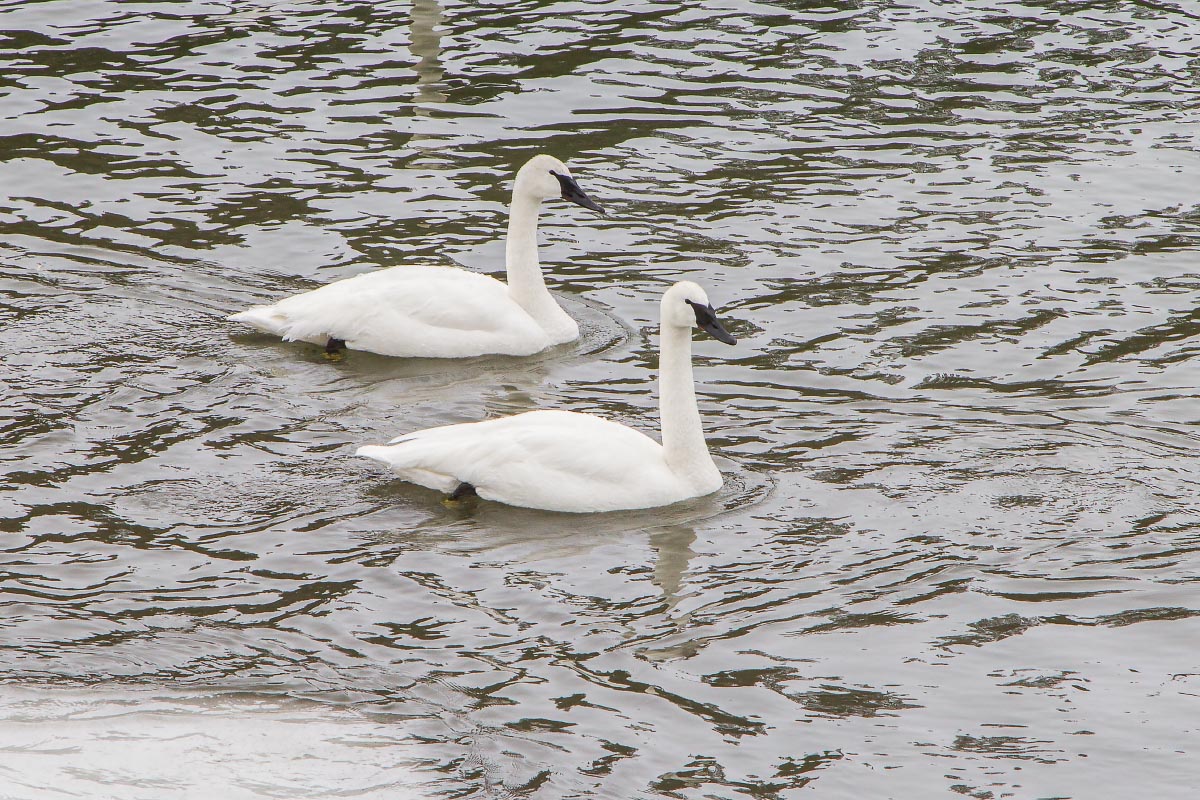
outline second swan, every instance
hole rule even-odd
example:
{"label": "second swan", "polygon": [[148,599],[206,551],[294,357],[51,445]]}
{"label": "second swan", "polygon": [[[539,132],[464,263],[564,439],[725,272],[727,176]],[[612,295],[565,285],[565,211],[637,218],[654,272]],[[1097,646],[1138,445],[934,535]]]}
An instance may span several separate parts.
{"label": "second swan", "polygon": [[525,356],[579,338],[578,326],[553,298],[545,286],[537,254],[537,217],[542,201],[559,197],[603,214],[603,209],[583,192],[562,162],[545,154],[533,157],[516,173],[506,245],[507,284],[482,274],[444,266],[396,266],[341,280],[266,306],[255,307],[228,318],[290,341],[305,341],[324,346],[330,355],[344,348],[400,357],[462,358],[491,354]]}
{"label": "second swan", "polygon": [[723,480],[707,449],[694,390],[691,360],[691,336],[696,325],[726,345],[737,341],[722,325],[701,286],[684,280],[669,288],[661,300],[660,406],[662,445],[631,427],[588,414],[558,410],[539,410],[497,419],[427,429],[393,439],[387,446],[361,446],[356,453],[387,465],[403,479],[456,497],[472,494],[509,505],[561,512],[597,512],[655,507],[709,494],[720,488]]}

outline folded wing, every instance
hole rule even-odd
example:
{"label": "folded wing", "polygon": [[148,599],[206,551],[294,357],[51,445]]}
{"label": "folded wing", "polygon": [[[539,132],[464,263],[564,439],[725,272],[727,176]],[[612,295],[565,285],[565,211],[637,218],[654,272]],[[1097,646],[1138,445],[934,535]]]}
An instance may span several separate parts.
{"label": "folded wing", "polygon": [[521,307],[511,300],[506,285],[486,275],[450,267],[406,266],[381,270],[342,280],[283,300],[273,305],[256,307],[229,318],[283,338],[323,344],[330,338],[342,339],[349,348],[396,356],[461,357],[491,353],[525,355],[545,348],[547,335]]}
{"label": "folded wing", "polygon": [[675,478],[666,467],[659,444],[638,431],[598,417],[566,411],[538,411],[482,422],[433,428],[397,438],[387,446],[361,447],[357,453],[387,464],[404,479],[442,491],[451,491],[460,483],[470,483],[481,497],[514,505],[552,510],[598,511],[655,505],[662,494],[678,490]]}

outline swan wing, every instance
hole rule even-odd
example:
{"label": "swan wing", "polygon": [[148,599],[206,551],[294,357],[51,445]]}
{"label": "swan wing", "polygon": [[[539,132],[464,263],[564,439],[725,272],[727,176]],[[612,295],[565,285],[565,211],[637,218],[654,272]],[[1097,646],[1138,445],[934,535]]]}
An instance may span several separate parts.
{"label": "swan wing", "polygon": [[429,429],[398,438],[386,446],[360,448],[357,453],[385,463],[404,478],[440,491],[449,491],[460,483],[470,483],[481,497],[513,505],[559,511],[584,512],[646,507],[674,502],[690,495],[664,462],[661,446],[649,437],[629,427],[591,415],[564,411],[536,411],[505,418]]}
{"label": "swan wing", "polygon": [[510,296],[506,285],[492,277],[455,268],[430,266],[405,266],[379,270],[340,281],[229,317],[283,338],[323,344],[330,338],[342,339],[348,348],[396,356],[465,357],[489,353],[528,354],[544,349],[549,343],[546,333]]}

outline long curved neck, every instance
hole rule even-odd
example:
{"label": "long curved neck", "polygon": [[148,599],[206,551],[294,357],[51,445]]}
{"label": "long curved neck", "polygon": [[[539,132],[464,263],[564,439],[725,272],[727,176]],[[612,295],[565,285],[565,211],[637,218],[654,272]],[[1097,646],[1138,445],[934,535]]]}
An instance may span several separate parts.
{"label": "long curved neck", "polygon": [[537,250],[537,227],[540,201],[514,187],[510,211],[506,248],[507,283],[513,299],[528,310],[536,306],[541,298],[549,298],[541,271]]}
{"label": "long curved neck", "polygon": [[660,331],[660,413],[664,454],[668,465],[673,471],[697,479],[716,471],[706,445],[695,394],[691,360],[692,332],[690,328],[662,325]]}
{"label": "long curved neck", "polygon": [[537,231],[538,217],[541,201],[518,187],[514,187],[506,244],[506,265],[509,296],[529,314],[543,329],[555,344],[575,339],[578,335],[578,326],[558,304],[546,288],[538,257]]}

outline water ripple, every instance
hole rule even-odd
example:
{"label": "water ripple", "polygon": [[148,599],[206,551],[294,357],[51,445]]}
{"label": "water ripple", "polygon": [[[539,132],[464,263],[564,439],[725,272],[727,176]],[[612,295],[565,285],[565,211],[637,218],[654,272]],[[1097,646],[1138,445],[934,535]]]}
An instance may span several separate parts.
{"label": "water ripple", "polygon": [[[427,778],[445,796],[783,797],[813,783],[844,796],[1184,794],[1160,777],[1189,774],[1187,699],[1197,691],[1186,645],[1196,634],[1197,474],[1197,205],[1185,176],[1195,170],[1194,18],[1183,5],[1045,2],[798,4],[726,1],[696,8],[653,2],[329,3],[223,5],[0,3],[0,236],[0,465],[0,573],[5,781],[33,793],[175,797],[195,783],[168,765],[237,763],[226,796],[390,795]],[[680,277],[702,281],[741,341],[732,349],[696,340],[697,396],[727,486],[717,495],[668,509],[578,518],[494,507],[453,508],[352,458],[356,445],[417,428],[553,406],[598,413],[654,431],[657,296]],[[362,353],[335,365],[314,349],[229,330],[224,314],[381,265],[435,262],[498,274],[511,170],[538,149],[564,156],[608,218],[549,203],[541,226],[548,281],[586,331],[582,343],[533,358],[399,363]],[[168,748],[156,773],[114,743],[150,737]],[[319,745],[289,748],[299,723]]]}

